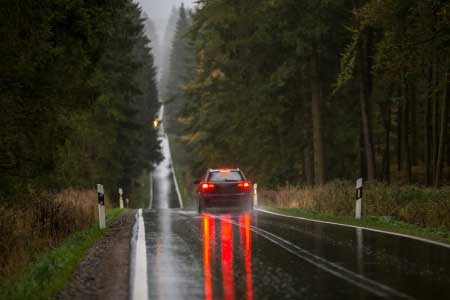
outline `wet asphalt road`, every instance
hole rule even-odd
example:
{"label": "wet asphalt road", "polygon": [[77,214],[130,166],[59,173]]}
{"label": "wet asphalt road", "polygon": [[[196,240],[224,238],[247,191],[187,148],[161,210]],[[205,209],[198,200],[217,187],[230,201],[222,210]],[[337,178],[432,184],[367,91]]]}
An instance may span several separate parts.
{"label": "wet asphalt road", "polygon": [[[146,290],[149,299],[450,299],[450,249],[416,240],[355,228],[289,218],[259,211],[250,214],[235,212],[216,212],[200,215],[194,210],[180,210],[168,159],[159,165],[154,172],[152,209],[143,210],[142,217],[145,226]],[[163,151],[167,155],[168,148],[163,140]]]}
{"label": "wet asphalt road", "polygon": [[207,214],[199,215],[195,212],[172,209],[144,211],[147,257],[148,289],[149,299],[366,299],[450,299],[450,249],[405,238],[392,236],[369,231],[286,218],[262,212],[251,214]]}

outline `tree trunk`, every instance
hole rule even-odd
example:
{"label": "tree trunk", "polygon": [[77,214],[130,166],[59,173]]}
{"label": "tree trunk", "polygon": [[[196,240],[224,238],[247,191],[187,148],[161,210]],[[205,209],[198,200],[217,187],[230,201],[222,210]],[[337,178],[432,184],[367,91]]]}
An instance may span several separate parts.
{"label": "tree trunk", "polygon": [[438,147],[437,142],[438,144],[438,116],[439,110],[438,106],[439,104],[437,92],[435,89],[438,87],[438,69],[435,62],[434,64],[433,73],[432,97],[432,118],[431,123],[432,121],[431,128],[432,132],[431,151],[431,172],[435,177],[436,171],[437,151]]}
{"label": "tree trunk", "polygon": [[404,174],[407,178],[407,182],[411,184],[411,163],[409,137],[409,103],[407,95],[408,95],[408,89],[404,73],[403,72],[401,81],[402,89],[401,87],[402,98],[401,96],[402,102],[402,130],[401,147],[403,162],[401,163],[402,167],[405,167]]}
{"label": "tree trunk", "polygon": [[[424,115],[424,151],[425,173],[425,181],[427,186],[431,184],[431,163],[430,146],[431,138],[430,117],[431,99],[431,95],[429,92],[426,96],[425,110]],[[431,91],[433,86],[433,80],[432,76],[433,70],[430,66],[429,83],[429,91]]]}
{"label": "tree trunk", "polygon": [[363,35],[361,43],[361,47],[359,54],[360,92],[361,121],[366,161],[367,169],[367,180],[374,180],[376,176],[375,155],[374,151],[372,133],[370,123],[370,111],[368,103],[370,97],[372,80],[369,59],[369,48],[371,36],[370,33],[364,34]]}
{"label": "tree trunk", "polygon": [[385,104],[385,107],[381,109],[384,123],[385,135],[385,148],[383,157],[383,161],[382,180],[385,182],[390,183],[390,144],[391,122],[391,103],[390,96],[391,98],[391,93],[390,91],[388,99]]}
{"label": "tree trunk", "polygon": [[414,85],[410,85],[410,97],[411,101],[410,106],[410,112],[411,120],[410,118],[411,130],[411,142],[410,144],[412,145],[411,150],[411,162],[413,166],[417,166],[417,147],[418,143],[417,134],[417,112],[416,89]]}
{"label": "tree trunk", "polygon": [[397,152],[397,170],[400,172],[402,169],[402,161],[403,163],[402,154],[402,142],[401,144],[402,138],[402,117],[403,119],[402,112],[402,108],[401,103],[397,103]]}
{"label": "tree trunk", "polygon": [[303,151],[304,157],[304,173],[306,181],[306,183],[308,186],[312,186],[314,183],[313,172],[312,158],[310,148],[309,146],[305,146]]}
{"label": "tree trunk", "polygon": [[314,164],[314,170],[315,184],[321,185],[325,183],[326,179],[325,170],[325,163],[322,130],[321,110],[322,90],[320,78],[320,72],[319,55],[317,46],[314,46],[310,64],[311,74],[310,78],[311,82],[311,101],[312,121]]}
{"label": "tree trunk", "polygon": [[444,147],[446,141],[448,116],[447,114],[449,97],[448,89],[450,84],[449,82],[450,78],[450,72],[448,69],[445,75],[445,84],[441,102],[441,108],[440,129],[437,155],[435,171],[435,180],[434,185],[436,188],[439,187],[441,179],[443,157]]}

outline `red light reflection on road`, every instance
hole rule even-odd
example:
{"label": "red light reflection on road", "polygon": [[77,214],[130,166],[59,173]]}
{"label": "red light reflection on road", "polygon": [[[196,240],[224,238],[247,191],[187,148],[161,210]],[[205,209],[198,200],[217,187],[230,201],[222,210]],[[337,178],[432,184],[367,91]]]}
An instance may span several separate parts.
{"label": "red light reflection on road", "polygon": [[253,300],[253,293],[252,270],[252,265],[251,258],[252,260],[251,241],[251,231],[250,229],[251,219],[249,214],[246,214],[239,217],[240,231],[239,229],[240,235],[241,246],[243,249],[244,260],[245,266],[246,293],[246,300]]}
{"label": "red light reflection on road", "polygon": [[246,283],[247,299],[249,300],[253,300],[253,292],[252,271],[252,267],[251,262],[252,256],[251,245],[250,216],[249,214],[245,214],[244,217],[245,240],[245,265]]}
{"label": "red light reflection on road", "polygon": [[[245,297],[248,300],[253,300],[252,259],[251,228],[251,216],[248,214],[242,215],[238,217],[239,224],[238,229],[240,245],[240,249],[239,253],[234,253],[233,236],[233,223],[231,215],[223,215],[219,218],[206,214],[202,214],[203,240],[203,257],[204,279],[204,292],[206,300],[214,299],[212,268],[219,265],[214,263],[215,259],[216,228],[215,224],[216,220],[220,222],[220,236],[217,237],[217,242],[220,242],[221,255],[217,259],[221,260],[222,283],[223,299],[228,300],[235,300],[234,264],[233,257],[236,254],[242,256],[244,265],[245,277]],[[245,298],[242,294],[239,298]]]}
{"label": "red light reflection on road", "polygon": [[234,300],[234,283],[233,260],[233,230],[230,216],[226,215],[221,218],[221,253],[222,271],[223,291],[225,300]]}
{"label": "red light reflection on road", "polygon": [[211,275],[210,247],[210,223],[214,224],[214,219],[203,213],[203,255],[204,277],[204,287],[205,299],[208,300],[213,299],[213,295]]}

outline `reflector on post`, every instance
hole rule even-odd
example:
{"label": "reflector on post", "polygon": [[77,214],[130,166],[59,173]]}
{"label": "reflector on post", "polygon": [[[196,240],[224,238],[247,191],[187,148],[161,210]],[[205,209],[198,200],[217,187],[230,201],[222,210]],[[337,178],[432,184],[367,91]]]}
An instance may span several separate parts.
{"label": "reflector on post", "polygon": [[362,178],[358,178],[356,182],[356,197],[355,214],[355,218],[357,219],[361,219],[362,213],[362,200],[363,184],[363,180]]}
{"label": "reflector on post", "polygon": [[97,184],[98,200],[99,221],[100,230],[106,228],[105,211],[104,192],[104,188],[102,184]]}

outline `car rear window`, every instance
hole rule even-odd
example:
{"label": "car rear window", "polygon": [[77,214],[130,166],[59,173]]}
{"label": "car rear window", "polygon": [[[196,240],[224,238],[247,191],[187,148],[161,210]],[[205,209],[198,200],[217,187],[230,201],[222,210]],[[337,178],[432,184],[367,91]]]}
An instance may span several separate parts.
{"label": "car rear window", "polygon": [[228,181],[239,181],[243,180],[241,173],[238,171],[231,171],[229,172],[211,172],[208,180],[213,182]]}

